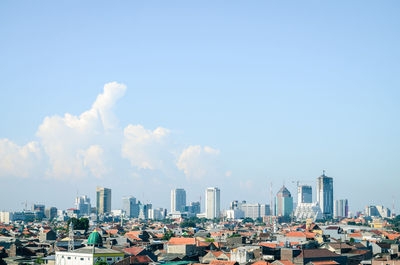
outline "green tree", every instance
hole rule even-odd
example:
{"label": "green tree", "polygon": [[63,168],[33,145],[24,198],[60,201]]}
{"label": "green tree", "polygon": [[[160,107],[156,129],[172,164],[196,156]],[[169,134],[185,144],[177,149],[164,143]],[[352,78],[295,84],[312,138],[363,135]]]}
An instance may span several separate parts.
{"label": "green tree", "polygon": [[188,220],[183,222],[180,224],[181,229],[182,228],[193,227],[196,227],[196,223],[192,221]]}
{"label": "green tree", "polygon": [[69,232],[69,226],[72,221],[72,223],[75,231],[76,230],[83,230],[87,231],[89,227],[89,219],[87,218],[79,218],[81,219],[74,218],[70,218],[67,223],[68,229]]}
{"label": "green tree", "polygon": [[254,223],[254,220],[251,218],[247,217],[243,219],[242,223]]}
{"label": "green tree", "polygon": [[104,261],[98,261],[94,264],[97,265],[108,265],[108,263]]}
{"label": "green tree", "polygon": [[167,230],[164,234],[162,238],[163,240],[167,240],[167,241],[171,238],[175,236],[173,232],[169,230]]}

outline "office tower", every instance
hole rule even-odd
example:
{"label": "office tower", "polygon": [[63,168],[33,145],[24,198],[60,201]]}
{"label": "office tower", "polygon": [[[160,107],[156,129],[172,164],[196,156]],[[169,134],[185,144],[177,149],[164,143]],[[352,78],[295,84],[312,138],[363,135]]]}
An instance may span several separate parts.
{"label": "office tower", "polygon": [[188,208],[188,212],[193,214],[195,215],[200,213],[201,211],[201,207],[200,202],[191,202],[190,206]]}
{"label": "office tower", "polygon": [[149,217],[149,213],[152,208],[152,204],[143,204],[139,202],[139,218],[142,219],[148,219]]}
{"label": "office tower", "polygon": [[171,191],[171,211],[172,213],[181,212],[185,212],[186,202],[186,193],[184,189],[174,189],[172,190]]}
{"label": "office tower", "polygon": [[97,213],[99,214],[103,214],[110,213],[111,211],[111,189],[101,187],[97,187],[96,190],[96,195],[97,201],[96,199]]}
{"label": "office tower", "polygon": [[293,209],[293,199],[290,192],[289,191],[285,186],[282,186],[282,187],[277,194],[276,198],[275,209],[275,215],[278,216],[289,218],[292,213]]}
{"label": "office tower", "polygon": [[312,203],[312,187],[307,185],[302,185],[298,186],[298,197],[297,204],[304,203]]}
{"label": "office tower", "polygon": [[334,203],[334,215],[333,213],[334,218],[344,218],[348,217],[348,200],[346,199],[343,199],[339,200],[335,200]]}
{"label": "office tower", "polygon": [[35,219],[36,218],[40,220],[45,217],[45,205],[39,204],[33,204],[32,209],[35,215]]}
{"label": "office tower", "polygon": [[205,198],[205,208],[206,218],[211,219],[217,218],[220,217],[220,191],[218,188],[214,187],[209,187],[211,188],[207,188]]}
{"label": "office tower", "polygon": [[127,196],[122,198],[123,202],[121,203],[123,204],[122,209],[125,213],[125,216],[131,218],[137,218],[139,215],[139,205],[136,201],[136,198],[131,196]]}
{"label": "office tower", "polygon": [[238,209],[242,210],[244,213],[244,217],[246,217],[254,219],[254,220],[258,218],[270,215],[270,210],[269,205],[256,203],[255,204],[245,203],[240,203],[237,208]]}
{"label": "office tower", "polygon": [[317,182],[317,201],[319,204],[324,218],[329,218],[333,217],[333,180],[332,178],[325,175],[325,171],[324,170],[322,175],[318,177]]}
{"label": "office tower", "polygon": [[236,200],[235,200],[231,202],[230,205],[230,209],[233,210],[238,208],[239,202]]}
{"label": "office tower", "polygon": [[84,195],[85,196],[80,196],[76,197],[75,201],[76,209],[80,210],[79,211],[79,215],[82,216],[89,216],[91,212],[91,206],[90,199],[88,196]]}
{"label": "office tower", "polygon": [[57,208],[55,207],[49,207],[51,208],[46,208],[45,211],[45,217],[49,220],[51,220],[57,217]]}
{"label": "office tower", "polygon": [[391,217],[391,210],[383,206],[379,206],[370,205],[372,206],[367,206],[365,210],[365,215],[367,216],[374,217],[378,217],[387,218]]}

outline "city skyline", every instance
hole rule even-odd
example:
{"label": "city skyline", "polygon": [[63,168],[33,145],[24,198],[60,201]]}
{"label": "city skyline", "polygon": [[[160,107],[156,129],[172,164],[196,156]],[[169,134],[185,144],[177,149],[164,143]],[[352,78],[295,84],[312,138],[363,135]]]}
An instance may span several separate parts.
{"label": "city skyline", "polygon": [[398,120],[399,115],[400,81],[397,74],[400,67],[398,3],[385,4],[357,0],[351,3],[340,1],[328,3],[291,3],[255,1],[250,4],[233,1],[228,4],[205,0],[200,2],[154,2],[96,3],[73,1],[64,4],[45,1],[40,6],[27,1],[22,4],[7,0],[0,3],[0,32],[6,41],[0,43],[0,71],[2,78],[0,104],[0,180],[3,188],[0,197],[0,210],[21,209],[27,200],[30,205],[37,202],[60,208],[70,208],[77,195],[88,195],[95,204],[95,186],[112,188],[112,202],[115,207],[122,208],[121,196],[132,195],[144,203],[150,202],[158,207],[169,208],[170,190],[178,186],[187,190],[187,201],[205,201],[204,191],[208,186],[221,188],[221,208],[227,209],[231,200],[245,200],[252,203],[270,203],[270,182],[275,195],[284,182],[295,198],[296,182],[312,184],[315,199],[316,178],[324,168],[334,180],[333,200],[348,198],[351,211],[364,209],[368,205],[400,206],[397,189],[400,173],[398,158],[400,127]]}

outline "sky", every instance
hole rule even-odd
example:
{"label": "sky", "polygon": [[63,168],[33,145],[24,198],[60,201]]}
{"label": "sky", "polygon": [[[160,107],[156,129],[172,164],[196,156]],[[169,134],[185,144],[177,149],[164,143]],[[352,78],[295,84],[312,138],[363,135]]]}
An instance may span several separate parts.
{"label": "sky", "polygon": [[206,187],[218,186],[221,190],[221,207],[227,209],[231,200],[270,203],[270,185],[274,194],[285,184],[296,199],[296,182],[312,185],[315,199],[316,180],[323,170],[334,179],[334,199],[349,199],[350,211],[354,212],[372,204],[400,209],[398,190],[400,183],[400,16],[400,3],[396,1],[206,1],[17,1],[7,0],[0,3],[0,210],[19,210],[34,203],[42,203],[62,209],[73,207],[75,195],[89,195],[94,203],[96,185],[112,188],[112,209],[121,208],[123,196],[131,195],[156,207],[170,207],[170,189],[186,188],[188,201],[203,201]]}

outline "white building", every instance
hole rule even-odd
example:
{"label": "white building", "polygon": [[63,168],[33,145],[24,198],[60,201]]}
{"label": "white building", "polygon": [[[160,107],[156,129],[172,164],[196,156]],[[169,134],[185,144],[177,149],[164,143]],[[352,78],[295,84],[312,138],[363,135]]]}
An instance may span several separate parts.
{"label": "white building", "polygon": [[245,217],[244,213],[245,212],[241,210],[236,208],[237,209],[234,209],[226,210],[225,215],[227,219],[234,220],[241,219]]}
{"label": "white building", "polygon": [[347,199],[343,199],[341,200],[335,200],[334,203],[334,217],[337,218],[344,218],[348,217],[348,201]]}
{"label": "white building", "polygon": [[88,239],[88,246],[74,250],[70,251],[57,251],[55,254],[55,265],[92,265],[99,261],[104,261],[109,264],[113,264],[123,259],[124,257],[124,253],[119,251],[102,247],[102,238],[98,232],[92,232]]}
{"label": "white building", "polygon": [[76,197],[75,202],[76,207],[79,211],[79,214],[82,216],[89,216],[91,212],[91,207],[90,198],[89,198],[86,195],[82,196]]}
{"label": "white building", "polygon": [[11,212],[0,212],[0,223],[7,224],[11,223],[13,220],[13,213]]}
{"label": "white building", "polygon": [[266,216],[270,215],[270,210],[269,205],[256,203],[254,204],[244,203],[240,203],[238,206],[239,210],[240,208],[244,213],[244,217],[255,219]]}
{"label": "white building", "polygon": [[162,208],[158,208],[156,209],[149,209],[149,214],[148,218],[154,220],[161,220],[165,219],[165,212],[167,211]]}
{"label": "white building", "polygon": [[211,219],[217,218],[220,217],[220,191],[218,188],[214,187],[209,187],[211,188],[207,188],[206,192],[205,201],[205,210],[206,218]]}
{"label": "white building", "polygon": [[171,190],[171,212],[174,213],[179,212],[183,212],[185,211],[186,203],[186,191],[183,189],[175,189]]}
{"label": "white building", "polygon": [[318,220],[323,219],[323,215],[320,207],[317,202],[313,203],[302,203],[298,204],[295,210],[294,215],[297,221],[306,221],[307,219],[311,219],[314,221]]}

